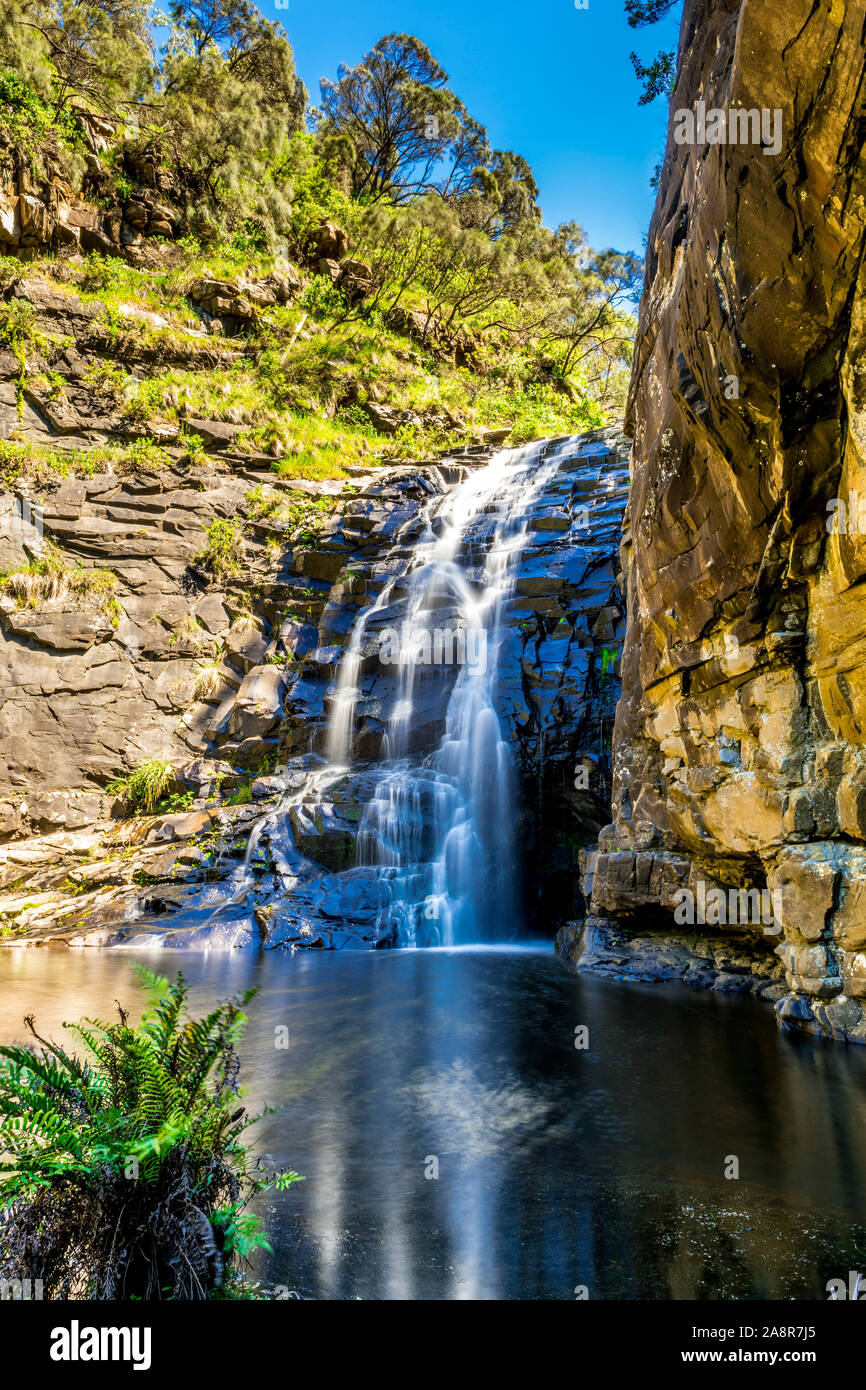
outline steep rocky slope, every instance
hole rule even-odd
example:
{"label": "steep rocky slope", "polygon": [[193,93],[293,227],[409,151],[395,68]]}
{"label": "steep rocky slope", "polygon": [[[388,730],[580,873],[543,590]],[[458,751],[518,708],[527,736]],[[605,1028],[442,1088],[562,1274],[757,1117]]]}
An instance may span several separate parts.
{"label": "steep rocky slope", "polygon": [[[253,448],[242,424],[185,413],[179,421],[138,420],[111,389],[114,373],[140,384],[177,363],[190,383],[232,373],[245,351],[233,321],[196,329],[182,310],[163,320],[132,297],[122,313],[79,291],[77,262],[62,260],[18,275],[5,300],[26,325],[26,341],[0,353],[0,455],[6,486],[0,494],[0,923],[4,940],[108,941],[120,923],[145,924],[183,910],[176,927],[197,926],[225,899],[233,939],[249,940],[257,925],[273,940],[322,940],[321,883],[283,912],[285,855],[300,852],[312,880],[348,869],[396,692],[395,672],[367,654],[353,740],[356,768],[336,785],[319,785],[334,681],[357,615],[412,565],[429,506],[489,460],[498,439],[453,449],[441,457],[401,464],[337,460],[336,477],[295,477],[291,461]],[[617,547],[625,496],[623,439],[617,430],[578,441],[533,516],[533,542],[519,563],[501,716],[517,751],[523,789],[520,837],[533,852],[527,892],[532,912],[562,916],[582,907],[575,870],[578,851],[599,829],[624,617],[616,586]],[[150,759],[172,770],[158,814],[130,816],[116,780]],[[436,743],[454,667],[439,672],[417,712],[419,752]],[[244,285],[250,303],[278,303],[294,293],[292,267]],[[361,908],[357,895],[329,917],[333,944],[352,941]],[[466,561],[471,576],[483,556],[483,536]],[[575,786],[574,759],[586,755],[587,776]],[[397,588],[390,616],[399,628],[402,599]],[[362,939],[376,941],[375,915]]]}
{"label": "steep rocky slope", "polygon": [[[866,517],[857,512],[866,481],[864,380],[866,59],[863,0],[814,6],[809,0],[687,0],[672,110],[757,108],[781,120],[781,148],[774,154],[754,144],[677,144],[673,118],[652,225],[627,428],[634,433],[629,510],[622,551],[629,596],[623,691],[615,735],[614,821],[584,864],[594,915],[565,934],[561,948],[584,969],[758,989],[772,997],[783,1023],[866,1042],[866,599]],[[690,927],[673,912],[713,890],[765,888],[775,895],[772,923],[736,920],[733,924]],[[785,985],[770,985],[777,958],[785,965]]]}
{"label": "steep rocky slope", "polygon": [[[357,616],[390,584],[393,599],[382,617],[399,630],[406,602],[401,578],[411,567],[428,508],[491,457],[484,445],[421,464],[368,468],[364,477],[318,484],[287,478],[266,483],[275,497],[331,494],[333,509],[313,540],[288,535],[278,508],[256,516],[263,460],[212,447],[212,455],[194,464],[178,447],[170,467],[66,477],[44,501],[43,530],[89,573],[102,566],[116,575],[112,614],[62,598],[26,605],[0,600],[0,677],[4,692],[4,845],[0,846],[0,903],[10,943],[104,944],[155,930],[168,944],[249,943],[260,933],[269,945],[384,945],[362,870],[353,871],[359,822],[375,787],[382,740],[399,697],[399,675],[370,636],[351,733],[353,766],[335,777],[324,756],[337,672]],[[584,905],[575,891],[578,852],[600,827],[624,619],[616,582],[617,545],[625,499],[624,442],[616,430],[576,440],[538,502],[527,548],[517,561],[499,689],[500,721],[515,751],[520,782],[519,841],[528,853],[527,910],[562,917]],[[131,817],[105,787],[119,767],[136,765],[143,755],[171,763],[182,808]],[[241,581],[210,575],[194,558],[211,518],[252,512]],[[413,739],[421,760],[441,737],[455,665],[433,668],[415,709]],[[467,577],[481,556],[481,539],[467,542]],[[576,759],[587,776],[574,778]]]}

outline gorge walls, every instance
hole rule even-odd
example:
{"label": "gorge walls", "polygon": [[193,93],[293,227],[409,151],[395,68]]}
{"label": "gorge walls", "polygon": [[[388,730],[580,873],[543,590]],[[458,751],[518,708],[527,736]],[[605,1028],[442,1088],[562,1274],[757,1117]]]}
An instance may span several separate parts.
{"label": "gorge walls", "polygon": [[[593,916],[567,933],[562,947],[578,965],[627,974],[631,955],[621,929],[691,930],[691,944],[654,973],[712,980],[718,965],[706,940],[744,927],[730,912],[689,918],[690,907],[717,889],[728,905],[747,901],[729,890],[767,889],[774,907],[770,922],[747,920],[744,938],[764,964],[756,977],[785,1024],[866,1042],[866,509],[857,506],[866,489],[866,171],[861,154],[866,126],[866,4],[861,0],[816,4],[806,0],[687,0],[660,190],[648,237],[646,278],[626,426],[633,439],[630,497],[622,549],[628,607],[622,697],[616,722],[613,821],[584,863]],[[700,143],[699,101],[705,103],[707,135],[713,109],[738,137],[752,124],[730,113],[763,110],[773,143]],[[689,129],[679,112],[694,112],[693,143],[676,143]],[[784,983],[770,984],[777,956],[785,970]]]}
{"label": "gorge walls", "polygon": [[[475,940],[471,918],[510,935],[584,911],[577,870],[580,850],[599,833],[610,783],[610,744],[625,621],[618,579],[618,545],[627,493],[626,442],[617,427],[498,453],[479,443],[429,461],[353,467],[350,477],[312,481],[273,473],[270,455],[239,451],[230,424],[194,419],[205,456],[177,433],[159,448],[86,467],[82,460],[105,459],[105,422],[95,413],[74,361],[57,360],[71,375],[66,399],[76,415],[63,474],[25,481],[30,509],[4,539],[11,571],[30,555],[47,555],[54,569],[22,573],[22,585],[0,595],[0,938],[9,944],[106,945],[141,935],[169,946],[370,947],[441,942],[448,918]],[[163,760],[172,777],[161,802],[131,815],[114,779],[143,758]],[[234,520],[243,536],[233,569],[214,571],[201,556],[214,527]],[[480,866],[501,838],[512,891],[482,891]],[[48,328],[56,305],[43,284],[19,284]],[[457,654],[460,623],[486,639],[473,660]],[[53,438],[43,416],[27,403],[18,431]],[[470,894],[451,882],[455,845],[463,839]],[[344,747],[333,752],[335,711],[350,692]],[[508,765],[509,797],[486,785],[497,759]],[[449,641],[419,656],[413,643],[428,631]],[[83,311],[72,295],[60,304],[66,317]]]}

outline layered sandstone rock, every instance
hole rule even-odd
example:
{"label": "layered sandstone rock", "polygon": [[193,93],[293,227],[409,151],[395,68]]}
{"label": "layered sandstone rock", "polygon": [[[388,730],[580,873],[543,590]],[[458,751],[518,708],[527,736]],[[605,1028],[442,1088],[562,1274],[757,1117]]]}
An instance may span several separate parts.
{"label": "layered sandstone rock", "polygon": [[[59,600],[25,606],[0,597],[0,720],[5,758],[0,764],[0,920],[23,945],[39,940],[100,945],[147,930],[176,945],[210,941],[215,904],[229,945],[392,945],[379,929],[376,874],[356,865],[359,822],[377,784],[383,738],[399,689],[399,669],[383,656],[380,625],[398,630],[407,613],[404,585],[431,504],[491,458],[490,446],[471,445],[440,460],[360,471],[358,478],[317,483],[269,474],[270,457],[220,451],[202,464],[173,447],[161,468],[66,478],[45,489],[43,535],[84,568],[110,569],[117,579],[112,616]],[[544,920],[583,909],[575,869],[580,848],[597,835],[609,780],[609,747],[625,618],[617,587],[617,550],[627,489],[624,438],[615,428],[577,439],[541,495],[515,568],[499,665],[497,710],[523,784],[517,838],[534,872],[527,897]],[[352,768],[335,780],[324,759],[335,674],[352,626],[392,578],[398,584],[365,650],[354,727]],[[105,783],[145,757],[166,759],[193,800],[182,811],[120,820]],[[248,516],[243,569],[233,580],[208,575],[196,559],[208,524],[231,514]],[[440,740],[458,666],[448,662],[425,677],[413,727],[419,764]],[[281,530],[279,500],[284,492],[333,495],[333,509],[313,538]],[[488,537],[482,511],[464,556],[468,578],[478,579]],[[248,785],[251,804],[236,804],[233,793]],[[435,622],[446,625],[454,614],[440,605]],[[218,421],[201,433],[216,439]]]}
{"label": "layered sandstone rock", "polygon": [[[853,495],[866,490],[866,170],[861,153],[866,126],[865,0],[814,6],[807,0],[687,0],[672,111],[765,109],[782,134],[777,154],[750,143],[676,144],[673,118],[652,226],[627,425],[634,438],[629,509],[622,550],[629,599],[622,697],[615,735],[614,824],[586,866],[599,918],[671,931],[678,887],[765,888],[776,895],[774,923],[752,923],[756,944],[782,959],[788,990],[776,1004],[783,1021],[866,1042],[866,530]],[[827,521],[845,516],[847,531],[829,534]],[[571,953],[581,954],[579,930],[568,938]]]}

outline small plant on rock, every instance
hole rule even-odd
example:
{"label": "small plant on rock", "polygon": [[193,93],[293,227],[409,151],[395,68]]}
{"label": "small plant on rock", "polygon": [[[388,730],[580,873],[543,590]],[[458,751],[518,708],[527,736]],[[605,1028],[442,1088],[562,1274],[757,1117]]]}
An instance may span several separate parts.
{"label": "small plant on rock", "polygon": [[226,799],[226,804],[233,806],[248,804],[252,802],[252,796],[251,783],[247,782],[240,787]]}
{"label": "small plant on rock", "polygon": [[117,292],[129,281],[131,274],[130,268],[121,257],[103,256],[93,251],[85,257],[81,275],[81,287],[88,292],[106,291]]}
{"label": "small plant on rock", "polygon": [[224,648],[220,647],[211,660],[203,663],[199,666],[193,682],[192,695],[194,700],[207,702],[213,700],[223,683],[223,677],[220,668],[223,660]]}
{"label": "small plant on rock", "polygon": [[238,517],[218,518],[206,529],[207,541],[205,547],[194,556],[194,561],[210,571],[217,578],[221,579],[241,571],[244,556],[243,539],[243,523]]}
{"label": "small plant on rock", "polygon": [[102,361],[94,361],[88,365],[82,378],[83,384],[98,394],[121,401],[133,382],[130,374],[116,364]]}
{"label": "small plant on rock", "polygon": [[202,437],[198,434],[183,430],[178,441],[186,450],[190,463],[195,466],[201,466],[207,463],[207,454]]}
{"label": "small plant on rock", "polygon": [[37,329],[34,307],[28,300],[14,298],[0,305],[0,343],[10,351],[17,361],[19,370],[16,380],[16,400],[19,419],[23,417],[24,393],[27,381],[27,352],[39,346],[44,337]]}
{"label": "small plant on rock", "polygon": [[123,801],[125,808],[133,813],[152,813],[160,801],[174,784],[174,776],[171,763],[159,760],[152,759],[141,761],[130,773],[116,779],[107,785],[106,789],[110,794],[120,797]]}

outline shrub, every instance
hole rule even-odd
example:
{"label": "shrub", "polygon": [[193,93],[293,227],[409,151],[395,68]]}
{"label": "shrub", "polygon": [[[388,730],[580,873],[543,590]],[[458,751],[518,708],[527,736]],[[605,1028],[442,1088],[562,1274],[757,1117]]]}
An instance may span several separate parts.
{"label": "shrub", "polygon": [[243,1009],[256,992],[250,989],[197,1020],[186,1018],[187,986],[180,975],[173,984],[138,966],[150,1003],[137,1027],[129,1027],[127,1013],[118,1005],[119,1022],[68,1024],[85,1050],[86,1061],[38,1035],[31,1017],[24,1019],[38,1046],[0,1048],[0,1184],[0,1278],[39,1277],[49,1298],[200,1300],[237,1281],[240,1263],[257,1247],[269,1248],[258,1219],[244,1210],[252,1195],[269,1187],[284,1189],[299,1178],[289,1171],[266,1180],[259,1164],[250,1157],[241,1135],[254,1120],[240,1103],[238,1043],[246,1021]]}
{"label": "shrub", "polygon": [[244,552],[243,545],[243,522],[238,518],[218,518],[206,529],[207,545],[193,557],[194,561],[210,571],[218,578],[223,578],[238,572],[242,566]]}
{"label": "shrub", "polygon": [[107,785],[106,790],[111,794],[121,797],[127,810],[134,812],[152,813],[160,801],[174,783],[174,777],[171,764],[160,760],[143,760],[130,773],[116,779]]}
{"label": "shrub", "polygon": [[201,465],[207,462],[207,455],[202,437],[194,433],[188,433],[184,430],[181,434],[180,442],[186,450],[189,461],[193,465]]}
{"label": "shrub", "polygon": [[299,308],[318,321],[334,320],[341,317],[347,312],[348,304],[343,293],[328,276],[313,274],[297,302]]}
{"label": "shrub", "polygon": [[18,298],[14,298],[8,302],[0,305],[0,343],[7,347],[17,361],[19,369],[16,381],[17,405],[19,418],[23,417],[24,390],[26,385],[27,363],[27,350],[34,345],[37,334],[34,309],[29,301]]}
{"label": "shrub", "polygon": [[118,400],[122,399],[132,384],[132,378],[126,370],[114,363],[102,361],[94,361],[89,363],[82,377],[83,384],[96,393]]}
{"label": "shrub", "polygon": [[81,276],[81,285],[84,290],[90,292],[110,291],[117,292],[129,281],[131,271],[125,261],[117,257],[107,257],[91,251],[85,258]]}
{"label": "shrub", "polygon": [[129,423],[139,425],[146,424],[159,415],[163,408],[164,385],[159,377],[152,377],[137,384],[133,393],[128,396],[124,404],[122,412],[123,419]]}
{"label": "shrub", "polygon": [[57,110],[44,100],[27,79],[9,67],[1,67],[0,72],[0,127],[4,127],[13,140],[31,153],[51,134],[64,144],[74,147],[83,145],[83,134],[76,113],[70,107]]}
{"label": "shrub", "polygon": [[9,255],[0,255],[0,290],[5,291],[22,276],[22,264],[16,257]]}
{"label": "shrub", "polygon": [[115,450],[116,463],[120,465],[122,470],[143,468],[147,469],[169,467],[173,461],[165,448],[159,445],[149,436],[143,436],[131,442],[122,449]]}

